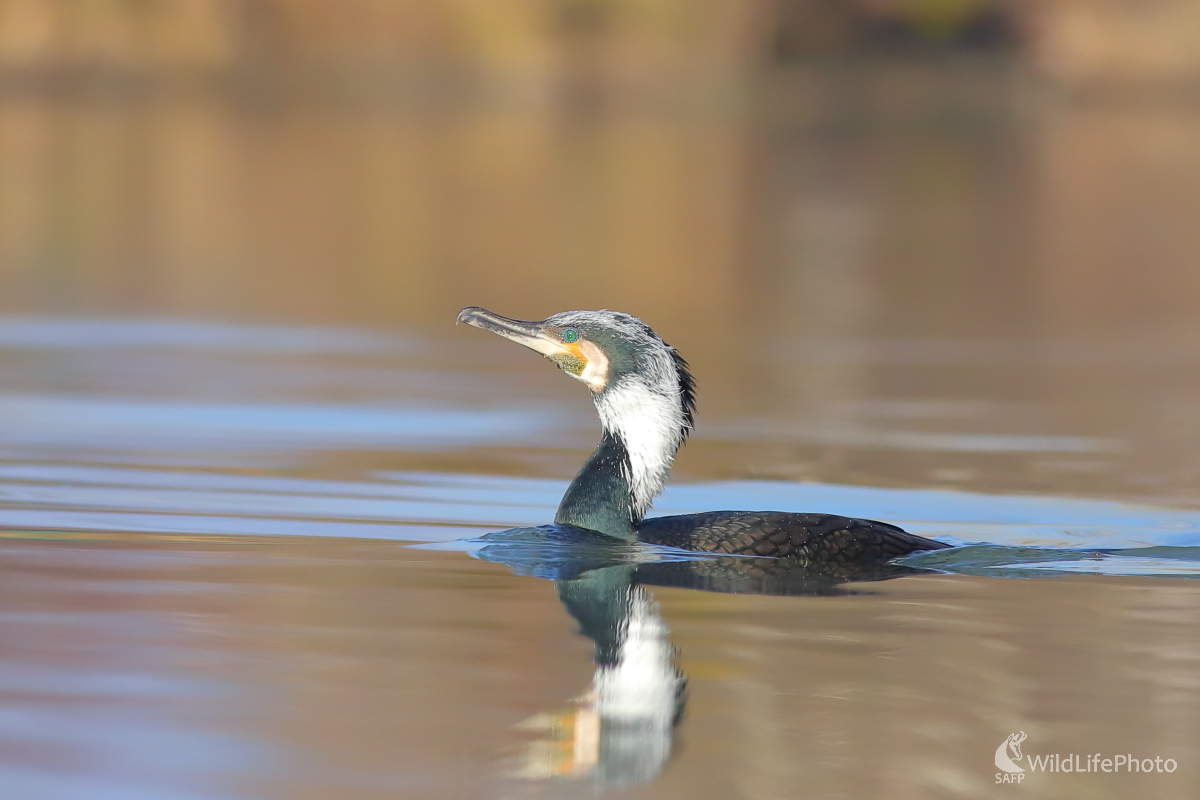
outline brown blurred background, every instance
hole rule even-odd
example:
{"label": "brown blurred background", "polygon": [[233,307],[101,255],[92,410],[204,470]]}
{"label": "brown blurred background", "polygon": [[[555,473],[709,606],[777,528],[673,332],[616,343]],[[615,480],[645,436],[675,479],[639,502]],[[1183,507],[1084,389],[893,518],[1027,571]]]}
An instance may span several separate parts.
{"label": "brown blurred background", "polygon": [[[1200,486],[1196,394],[1200,389],[1200,224],[1200,4],[1186,0],[383,0],[90,0],[0,0],[0,312],[197,318],[418,328],[445,337],[457,308],[476,303],[514,316],[539,317],[570,307],[613,307],[643,316],[690,357],[701,375],[705,415],[770,412],[808,425],[817,444],[861,450],[882,425],[1093,437],[1080,446],[1090,454],[1137,451],[1140,487],[1169,479],[1185,494]],[[989,487],[1085,490],[1106,467],[1077,459],[1068,440],[1052,471],[1075,474],[1069,486],[1008,477]],[[766,470],[768,476],[878,481],[884,478],[797,467]],[[937,442],[929,474],[966,475]],[[850,427],[855,435],[825,442],[826,431]]]}
{"label": "brown blurred background", "polygon": [[[1137,315],[1168,316],[1180,292],[1196,292],[1200,185],[1196,87],[1200,86],[1200,6],[1186,0],[1004,0],[420,0],[416,2],[273,0],[0,0],[0,304],[11,310],[168,313],[394,324],[444,316],[464,296],[516,312],[543,313],[563,304],[617,305],[675,321],[762,301],[761,285],[818,262],[838,263],[834,302],[862,305],[862,283],[897,259],[911,263],[923,286],[873,286],[900,307],[918,294],[937,298],[941,314],[956,314],[948,299],[987,316],[963,291],[998,299],[1026,293],[1020,314],[1058,326],[1080,325],[1097,306],[1118,325]],[[1171,271],[1170,284],[1144,286],[1147,267]]]}

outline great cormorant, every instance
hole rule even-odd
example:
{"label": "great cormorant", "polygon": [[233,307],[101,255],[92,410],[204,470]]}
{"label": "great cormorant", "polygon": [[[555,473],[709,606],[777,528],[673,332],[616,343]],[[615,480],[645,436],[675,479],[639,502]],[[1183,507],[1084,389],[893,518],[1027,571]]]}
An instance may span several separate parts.
{"label": "great cormorant", "polygon": [[785,558],[820,563],[876,563],[917,551],[943,549],[950,545],[909,533],[886,523],[827,514],[762,511],[720,511],[652,518],[644,517],[666,480],[676,453],[692,430],[696,385],[683,358],[642,321],[627,314],[605,310],[560,312],[542,321],[513,320],[474,306],[460,311],[457,320],[495,333],[541,353],[591,390],[604,432],[600,443],[568,488],[558,508],[554,523],[590,530],[620,539],[723,554]]}

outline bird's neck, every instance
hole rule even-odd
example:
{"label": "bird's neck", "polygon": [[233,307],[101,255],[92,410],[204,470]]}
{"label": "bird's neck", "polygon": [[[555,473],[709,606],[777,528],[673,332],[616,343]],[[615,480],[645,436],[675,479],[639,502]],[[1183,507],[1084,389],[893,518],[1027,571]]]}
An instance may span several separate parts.
{"label": "bird's neck", "polygon": [[640,519],[635,520],[627,472],[629,460],[628,451],[623,442],[605,430],[602,440],[568,488],[562,499],[555,517],[555,522],[577,526],[623,539],[633,540],[637,538],[636,526]]}
{"label": "bird's neck", "polygon": [[638,527],[656,496],[660,493],[667,478],[676,452],[683,441],[685,420],[678,393],[670,386],[657,391],[639,382],[632,382],[614,387],[595,398],[603,429],[601,442],[570,485],[560,504],[554,521],[593,530],[623,539],[636,540]]}

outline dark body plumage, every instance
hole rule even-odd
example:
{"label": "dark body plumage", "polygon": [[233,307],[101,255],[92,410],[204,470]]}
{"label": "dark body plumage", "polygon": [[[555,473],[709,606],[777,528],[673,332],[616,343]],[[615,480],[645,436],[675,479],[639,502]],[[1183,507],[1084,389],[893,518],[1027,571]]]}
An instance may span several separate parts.
{"label": "dark body plumage", "polygon": [[829,514],[738,511],[717,511],[694,514],[643,519],[639,529],[639,539],[645,542],[695,551],[735,555],[785,558],[826,563],[856,563],[883,561],[917,551],[948,548],[946,544],[912,534],[890,524]]}
{"label": "dark body plumage", "polygon": [[626,314],[607,311],[562,312],[540,322],[514,320],[474,307],[462,310],[458,320],[491,331],[541,353],[590,388],[604,429],[601,442],[567,489],[555,516],[555,523],[596,532],[619,539],[732,556],[754,556],[789,560],[797,563],[841,565],[878,564],[917,551],[944,549],[949,545],[909,533],[885,523],[827,514],[743,511],[719,511],[668,517],[644,518],[654,497],[661,491],[675,455],[692,430],[696,387],[686,361],[643,322]]}

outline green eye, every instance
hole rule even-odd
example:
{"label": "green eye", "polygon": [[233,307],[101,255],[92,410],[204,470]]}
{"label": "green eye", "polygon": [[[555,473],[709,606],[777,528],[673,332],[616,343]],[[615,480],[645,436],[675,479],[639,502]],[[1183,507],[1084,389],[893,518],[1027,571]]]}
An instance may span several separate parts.
{"label": "green eye", "polygon": [[569,344],[577,342],[580,337],[579,332],[573,328],[567,328],[562,332],[561,337],[562,341]]}

